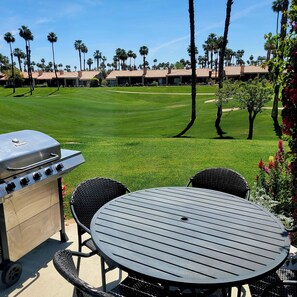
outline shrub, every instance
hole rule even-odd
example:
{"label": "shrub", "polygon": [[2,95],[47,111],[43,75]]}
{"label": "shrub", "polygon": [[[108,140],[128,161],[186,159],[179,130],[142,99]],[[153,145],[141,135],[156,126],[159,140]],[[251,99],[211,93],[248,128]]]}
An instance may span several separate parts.
{"label": "shrub", "polygon": [[96,78],[92,78],[92,80],[90,82],[90,87],[98,87],[99,85],[99,80]]}
{"label": "shrub", "polygon": [[290,155],[285,153],[282,140],[279,140],[277,153],[269,158],[268,164],[266,166],[263,160],[260,160],[258,164],[259,169],[259,173],[256,178],[256,188],[253,196],[251,199],[265,208],[269,211],[273,213],[283,222],[285,226],[290,227],[293,223],[293,219],[292,215],[294,209],[291,197],[292,177]]}

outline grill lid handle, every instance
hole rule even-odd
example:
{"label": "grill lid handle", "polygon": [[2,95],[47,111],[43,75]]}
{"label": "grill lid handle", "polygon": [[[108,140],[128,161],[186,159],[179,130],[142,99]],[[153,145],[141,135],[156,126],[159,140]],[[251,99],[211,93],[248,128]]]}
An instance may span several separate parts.
{"label": "grill lid handle", "polygon": [[14,171],[24,170],[28,170],[39,166],[43,165],[52,161],[54,161],[60,158],[61,157],[57,154],[51,153],[50,155],[51,157],[47,159],[31,164],[23,167],[15,168],[11,167],[7,167],[7,170]]}

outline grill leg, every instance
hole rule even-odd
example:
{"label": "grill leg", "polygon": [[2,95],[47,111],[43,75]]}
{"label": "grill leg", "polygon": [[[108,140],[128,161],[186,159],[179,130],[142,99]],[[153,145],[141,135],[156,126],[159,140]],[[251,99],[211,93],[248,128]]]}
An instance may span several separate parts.
{"label": "grill leg", "polygon": [[62,180],[60,177],[58,180],[59,198],[60,216],[61,223],[60,238],[61,242],[67,242],[69,238],[68,237],[65,231],[64,214],[63,196],[62,193]]}
{"label": "grill leg", "polygon": [[9,255],[8,245],[7,236],[6,226],[5,222],[4,209],[3,203],[0,203],[0,254],[1,258],[0,267],[4,267],[6,264],[10,262]]}

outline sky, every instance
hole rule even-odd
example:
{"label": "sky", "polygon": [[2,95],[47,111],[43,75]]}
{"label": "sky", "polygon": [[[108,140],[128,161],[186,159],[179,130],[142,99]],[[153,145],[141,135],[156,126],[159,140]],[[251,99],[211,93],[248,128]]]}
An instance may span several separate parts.
{"label": "sky", "polygon": [[[94,51],[99,50],[107,59],[106,63],[111,63],[116,49],[121,48],[131,50],[137,54],[136,65],[142,64],[142,58],[139,53],[139,48],[146,45],[149,50],[147,60],[152,67],[153,60],[157,59],[157,63],[166,62],[174,63],[182,59],[189,59],[187,49],[190,43],[190,31],[188,7],[188,0],[47,0],[1,0],[0,53],[10,57],[9,46],[3,39],[5,32],[11,32],[16,40],[13,44],[13,48],[21,48],[25,53],[25,41],[19,35],[19,28],[23,25],[27,26],[32,32],[34,39],[31,43],[31,60],[38,63],[43,57],[47,63],[52,60],[51,44],[47,39],[48,33],[53,32],[57,35],[58,41],[54,44],[56,64],[70,65],[72,69],[79,66],[78,52],[74,49],[74,41],[81,40],[87,47],[86,60],[93,57]],[[275,33],[276,29],[276,14],[272,10],[272,0],[234,0],[232,7],[227,47],[235,51],[243,49],[245,53],[243,59],[247,61],[252,54],[255,59],[259,56],[267,56],[264,47],[264,35],[270,32]],[[204,55],[202,47],[211,32],[219,36],[223,36],[226,10],[226,0],[195,0],[195,41],[200,55]]]}

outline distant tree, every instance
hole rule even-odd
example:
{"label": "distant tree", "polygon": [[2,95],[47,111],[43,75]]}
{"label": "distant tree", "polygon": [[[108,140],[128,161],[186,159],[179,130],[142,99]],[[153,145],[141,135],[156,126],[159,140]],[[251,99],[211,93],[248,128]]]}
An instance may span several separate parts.
{"label": "distant tree", "polygon": [[102,57],[102,53],[98,50],[96,50],[93,55],[94,59],[96,60],[97,66],[97,70],[99,70],[100,60],[101,62]]}
{"label": "distant tree", "polygon": [[[24,79],[23,75],[20,70],[16,68],[15,70],[14,68],[14,72],[15,86],[17,87],[21,87],[23,85]],[[12,77],[12,70],[10,69],[8,69],[4,71],[5,74],[9,81]],[[0,62],[1,60],[1,53],[0,55]]]}
{"label": "distant tree", "polygon": [[275,55],[274,54],[276,53],[277,45],[274,39],[271,38],[271,39],[266,40],[265,44],[264,45],[264,50],[268,51],[267,52],[267,55],[266,60],[269,61],[271,57],[271,54]]}
{"label": "distant tree", "polygon": [[133,57],[133,53],[134,54],[132,50],[130,50],[127,52],[127,56],[130,60],[129,68],[132,69],[131,63],[132,65],[131,61]]}
{"label": "distant tree", "polygon": [[53,64],[54,71],[56,79],[56,81],[58,89],[59,89],[59,81],[57,75],[57,68],[55,62],[55,56],[54,47],[54,43],[57,42],[58,38],[55,33],[51,32],[50,32],[47,37],[48,40],[51,44],[52,48]]}
{"label": "distant tree", "polygon": [[16,58],[17,56],[20,71],[22,72],[22,59],[25,59],[25,54],[21,49],[17,48],[15,48],[13,52],[13,54]]}
{"label": "distant tree", "polygon": [[[197,60],[196,56],[198,55],[198,49],[195,45],[195,52],[194,50],[195,54],[195,64],[197,64]],[[191,56],[191,45],[189,45],[187,49],[187,51],[190,58]]]}
{"label": "distant tree", "polygon": [[23,25],[20,29],[19,27],[19,35],[25,40],[26,50],[27,68],[28,75],[30,84],[30,93],[32,96],[32,92],[34,89],[33,84],[32,71],[30,62],[31,58],[31,52],[30,45],[30,41],[33,41],[33,37],[32,33],[28,27]]}
{"label": "distant tree", "polygon": [[137,54],[135,53],[133,53],[133,57],[132,57],[134,61],[134,63],[133,68],[136,69],[135,63],[136,57],[137,59]]}
{"label": "distant tree", "polygon": [[0,72],[4,72],[2,71],[9,69],[9,58],[6,56],[5,56],[0,53]]}
{"label": "distant tree", "polygon": [[236,63],[237,65],[241,65],[244,64],[243,58],[242,60],[245,51],[242,49],[241,50],[237,50],[235,57],[236,57]]}
{"label": "distant tree", "polygon": [[225,66],[231,66],[232,63],[233,51],[232,49],[226,48],[225,51],[225,57],[224,55],[225,62]]}
{"label": "distant tree", "polygon": [[85,64],[86,66],[86,63],[85,54],[88,53],[88,49],[87,47],[83,42],[81,46],[81,51],[83,54],[83,65],[84,65],[83,69],[85,70],[86,68]]}
{"label": "distant tree", "polygon": [[11,34],[13,33],[7,32],[4,36],[4,40],[8,43],[10,47],[11,63],[11,68],[13,84],[13,93],[15,93],[15,83],[14,66],[13,56],[12,43],[16,42],[15,41],[15,39],[13,35]]}
{"label": "distant tree", "polygon": [[141,46],[139,50],[140,55],[143,56],[143,68],[145,68],[146,62],[146,56],[147,56],[149,51],[148,47],[144,46]]}
{"label": "distant tree", "polygon": [[93,60],[94,59],[90,58],[87,60],[87,64],[89,67],[89,71],[91,71],[91,65],[93,64]]}
{"label": "distant tree", "polygon": [[80,72],[81,70],[82,72],[82,61],[81,56],[82,44],[83,46],[82,40],[76,40],[74,44],[75,50],[77,50],[79,54]]}
{"label": "distant tree", "polygon": [[126,70],[126,61],[128,58],[127,52],[123,49],[122,49],[119,57],[122,62],[122,70]]}
{"label": "distant tree", "polygon": [[284,0],[274,0],[272,3],[272,7],[273,13],[274,11],[277,15],[276,26],[276,35],[278,35],[279,31],[278,33],[279,29],[278,31],[279,25],[279,16],[280,12],[284,11],[283,10]]}
{"label": "distant tree", "polygon": [[239,102],[241,109],[247,109],[249,116],[249,130],[247,139],[253,139],[253,134],[254,122],[257,114],[261,112],[265,104],[272,100],[273,94],[273,90],[272,86],[268,81],[264,80],[259,80],[259,77],[254,79],[250,79],[248,82],[236,81],[232,84],[228,81],[225,81],[222,88],[219,90],[221,98],[227,99],[231,97]]}

